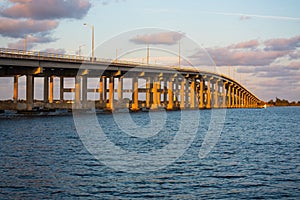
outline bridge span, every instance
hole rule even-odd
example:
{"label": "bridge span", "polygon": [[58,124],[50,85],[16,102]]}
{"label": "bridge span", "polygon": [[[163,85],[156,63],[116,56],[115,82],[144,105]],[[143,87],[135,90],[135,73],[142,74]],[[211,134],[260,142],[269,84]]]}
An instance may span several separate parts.
{"label": "bridge span", "polygon": [[[232,108],[254,108],[259,106],[261,100],[239,83],[231,78],[217,73],[202,71],[198,68],[190,67],[166,66],[123,61],[119,60],[110,60],[85,57],[79,56],[6,49],[0,49],[0,77],[13,77],[13,96],[11,101],[0,101],[0,110],[24,110],[29,111],[37,109],[45,110],[60,109],[85,109],[93,107],[97,109],[102,109],[112,111],[127,108],[133,111],[153,109],[164,109],[168,110],[191,109]],[[43,100],[37,100],[34,98],[35,80],[36,77],[43,78]],[[26,100],[19,100],[19,79],[22,75],[26,77]],[[54,99],[54,77],[59,77],[59,99]],[[75,83],[72,88],[66,88],[64,84],[64,78],[73,78]],[[92,88],[88,87],[88,81],[93,78],[98,80],[96,85]],[[64,99],[64,93],[71,93],[75,96],[71,101]],[[98,99],[89,100],[89,93],[98,94]],[[125,80],[130,83],[131,89],[124,89]],[[129,93],[131,98],[124,98],[125,93]]]}

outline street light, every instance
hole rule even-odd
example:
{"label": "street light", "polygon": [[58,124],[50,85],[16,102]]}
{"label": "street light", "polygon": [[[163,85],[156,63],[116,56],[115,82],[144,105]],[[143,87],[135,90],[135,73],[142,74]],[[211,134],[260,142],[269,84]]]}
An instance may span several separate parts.
{"label": "street light", "polygon": [[116,61],[118,61],[118,53],[123,49],[120,49],[116,48]]}
{"label": "street light", "polygon": [[81,46],[80,44],[78,51],[78,55],[81,56],[81,48],[87,45],[83,44]]}
{"label": "street light", "polygon": [[85,23],[82,25],[90,27],[92,30],[92,61],[94,61],[94,26],[87,23]]}
{"label": "street light", "polygon": [[24,37],[24,51],[27,51],[27,37],[32,35],[30,34],[26,34]]}

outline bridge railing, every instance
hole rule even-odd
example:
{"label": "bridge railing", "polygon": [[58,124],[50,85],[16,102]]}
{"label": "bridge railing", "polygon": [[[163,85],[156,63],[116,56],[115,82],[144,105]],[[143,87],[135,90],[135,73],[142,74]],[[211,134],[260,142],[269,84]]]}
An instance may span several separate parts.
{"label": "bridge railing", "polygon": [[80,56],[79,55],[65,54],[47,52],[33,51],[28,51],[16,49],[0,48],[0,56],[6,54],[4,55],[9,55],[12,57],[17,56],[15,57],[20,57],[25,58],[23,57],[32,58],[37,58],[41,60],[50,58],[53,59],[64,59],[74,61],[78,61],[82,62],[83,61],[90,62],[95,61],[93,62],[110,63],[117,63],[131,65],[147,65],[144,63],[132,61],[118,60],[117,60],[101,58],[95,58],[92,61],[92,57]]}

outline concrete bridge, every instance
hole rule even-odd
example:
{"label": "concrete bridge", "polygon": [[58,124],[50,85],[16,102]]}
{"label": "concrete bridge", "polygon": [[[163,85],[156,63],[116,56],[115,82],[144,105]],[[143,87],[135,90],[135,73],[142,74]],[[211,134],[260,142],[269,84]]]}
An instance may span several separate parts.
{"label": "concrete bridge", "polygon": [[[87,109],[92,107],[112,111],[127,108],[133,111],[153,109],[164,109],[168,110],[187,109],[235,108],[253,108],[258,107],[261,102],[260,99],[235,80],[220,74],[202,71],[194,67],[165,66],[115,60],[110,60],[85,57],[79,56],[6,49],[0,49],[0,77],[13,77],[14,81],[11,87],[13,87],[13,96],[11,101],[0,101],[0,110],[24,110],[29,111],[37,109],[45,110],[58,109]],[[35,84],[34,79],[38,77],[43,79],[43,100],[35,100],[34,95]],[[26,100],[19,100],[18,81],[21,76],[26,76]],[[54,99],[54,77],[59,77],[59,99]],[[76,81],[72,88],[64,87],[64,78],[72,78]],[[98,78],[95,88],[88,88],[88,83],[91,78]],[[68,101],[64,99],[64,93],[74,93],[74,99]],[[88,93],[99,94],[99,99],[88,99]],[[124,89],[124,82],[125,80],[133,86],[129,89]],[[129,93],[132,98],[123,98],[125,93]]]}

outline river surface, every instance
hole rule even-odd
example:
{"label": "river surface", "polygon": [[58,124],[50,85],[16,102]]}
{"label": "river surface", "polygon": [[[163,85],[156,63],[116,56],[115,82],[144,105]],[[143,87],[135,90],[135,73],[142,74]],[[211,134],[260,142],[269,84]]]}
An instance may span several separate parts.
{"label": "river surface", "polygon": [[[137,199],[153,198],[158,199],[300,199],[300,107],[286,107],[284,108],[250,109],[231,109],[226,111],[224,126],[212,150],[203,158],[199,158],[198,154],[208,129],[210,120],[213,114],[211,110],[192,111],[199,112],[200,118],[191,117],[189,122],[195,125],[199,123],[192,141],[180,156],[167,165],[156,170],[140,173],[144,166],[140,164],[131,170],[118,170],[99,159],[89,152],[82,140],[82,135],[79,135],[72,115],[66,116],[32,117],[17,116],[0,118],[0,199]],[[165,118],[165,126],[159,127],[159,133],[145,138],[126,134],[115,121],[123,118],[128,119],[129,128],[133,123],[142,127],[150,123],[149,113],[115,114],[98,114],[96,117],[108,139],[117,146],[129,152],[146,153],[159,149],[172,142],[179,128],[180,111],[162,113]],[[111,149],[104,149],[109,154]],[[178,148],[184,147],[179,143]],[[114,161],[115,165],[122,164]]]}

